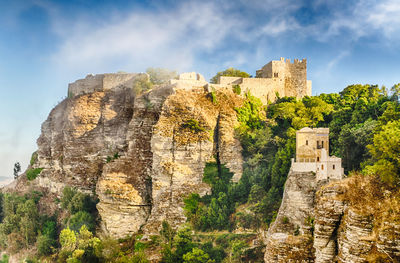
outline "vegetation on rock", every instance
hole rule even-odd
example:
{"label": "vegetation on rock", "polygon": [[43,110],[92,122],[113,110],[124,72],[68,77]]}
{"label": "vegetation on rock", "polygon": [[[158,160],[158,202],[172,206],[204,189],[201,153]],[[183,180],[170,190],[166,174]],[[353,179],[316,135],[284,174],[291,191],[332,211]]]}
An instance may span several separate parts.
{"label": "vegetation on rock", "polygon": [[250,77],[250,74],[247,73],[231,67],[223,71],[219,72],[213,77],[211,78],[210,83],[217,83],[220,76],[238,77],[241,77],[246,78]]}

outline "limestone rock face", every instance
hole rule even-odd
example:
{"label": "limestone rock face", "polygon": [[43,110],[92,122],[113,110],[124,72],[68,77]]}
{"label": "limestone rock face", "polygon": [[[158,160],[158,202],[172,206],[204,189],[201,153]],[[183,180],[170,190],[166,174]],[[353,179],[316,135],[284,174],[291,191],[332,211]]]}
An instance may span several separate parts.
{"label": "limestone rock face", "polygon": [[[202,182],[203,172],[206,162],[217,159],[234,173],[234,180],[238,180],[242,173],[241,145],[234,136],[234,127],[238,124],[235,108],[240,106],[243,99],[228,89],[215,92],[218,100],[213,102],[205,88],[183,83],[179,85],[170,84],[154,86],[152,90],[136,96],[130,85],[116,85],[101,89],[96,78],[92,77],[74,84],[76,94],[66,99],[54,108],[42,126],[42,133],[38,141],[38,162],[34,165],[45,169],[34,182],[38,186],[48,188],[52,193],[60,194],[65,186],[70,186],[89,193],[95,192],[100,200],[97,206],[101,220],[101,227],[105,233],[117,238],[121,238],[135,233],[140,229],[144,229],[146,234],[157,234],[163,220],[168,220],[172,226],[177,227],[186,221],[183,210],[183,199],[191,193],[207,194],[210,190],[210,186]],[[116,81],[131,81],[130,76],[118,77]],[[84,86],[84,91],[80,92],[79,85]]]}
{"label": "limestone rock face", "polygon": [[359,176],[319,185],[313,183],[313,174],[303,174],[290,172],[286,184],[282,203],[276,220],[269,229],[266,238],[266,245],[265,262],[372,262],[397,262],[400,258],[400,224],[395,211],[398,211],[396,197],[384,196],[383,192],[378,183],[371,183],[370,179]]}
{"label": "limestone rock face", "polygon": [[296,262],[312,262],[314,257],[312,246],[312,225],[311,220],[314,215],[314,206],[315,194],[317,187],[314,173],[310,172],[309,173],[295,172],[290,171],[286,183],[282,203],[275,221],[270,227],[267,233],[266,240],[265,262],[288,262],[291,260],[296,260]]}

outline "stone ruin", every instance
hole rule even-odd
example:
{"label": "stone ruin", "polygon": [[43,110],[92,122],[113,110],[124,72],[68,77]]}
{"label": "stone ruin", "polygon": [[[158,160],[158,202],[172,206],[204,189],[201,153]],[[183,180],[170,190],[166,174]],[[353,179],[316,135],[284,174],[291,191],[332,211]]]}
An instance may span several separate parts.
{"label": "stone ruin", "polygon": [[[172,79],[167,83],[177,89],[181,89],[204,88],[210,92],[214,89],[227,88],[231,89],[235,85],[239,85],[243,94],[249,92],[260,99],[265,104],[276,101],[277,97],[291,96],[299,98],[306,96],[311,96],[311,81],[307,79],[307,63],[306,59],[300,60],[295,59],[292,64],[289,59],[282,58],[277,61],[272,61],[265,65],[259,70],[257,70],[255,78],[232,77],[220,76],[217,84],[209,84],[201,74],[193,72],[180,74],[176,79]],[[149,80],[149,76],[145,73],[106,73],[108,74],[89,75],[84,79],[78,80],[68,86],[68,96],[74,96],[89,93],[96,91],[107,90],[122,87],[128,87],[132,88],[135,81],[145,78]]]}

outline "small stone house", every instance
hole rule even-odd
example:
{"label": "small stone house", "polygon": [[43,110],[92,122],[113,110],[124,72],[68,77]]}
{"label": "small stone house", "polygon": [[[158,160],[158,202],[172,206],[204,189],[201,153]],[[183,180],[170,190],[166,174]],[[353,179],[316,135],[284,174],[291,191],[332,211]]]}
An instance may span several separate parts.
{"label": "small stone house", "polygon": [[294,172],[307,172],[312,171],[316,173],[317,180],[332,180],[330,179],[338,180],[343,179],[344,171],[341,164],[341,158],[333,156],[329,156],[329,128],[312,128],[306,127],[296,132],[296,156],[292,160],[291,170]]}

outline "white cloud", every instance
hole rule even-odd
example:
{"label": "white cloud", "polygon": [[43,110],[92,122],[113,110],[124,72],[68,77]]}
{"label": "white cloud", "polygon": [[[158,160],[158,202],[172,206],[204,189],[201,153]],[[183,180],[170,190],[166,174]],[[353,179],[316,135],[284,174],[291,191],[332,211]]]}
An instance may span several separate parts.
{"label": "white cloud", "polygon": [[215,5],[208,3],[185,3],[175,10],[168,12],[160,12],[132,11],[128,16],[117,19],[113,17],[104,19],[110,21],[99,25],[95,21],[81,20],[77,21],[73,24],[58,24],[55,30],[59,33],[62,43],[58,51],[53,57],[54,61],[63,68],[79,71],[90,69],[96,71],[112,64],[117,64],[121,66],[121,70],[142,69],[150,65],[165,66],[178,69],[191,68],[195,54],[199,51],[207,51],[216,48],[229,35],[233,34],[235,30],[241,27],[242,22],[219,12]]}

